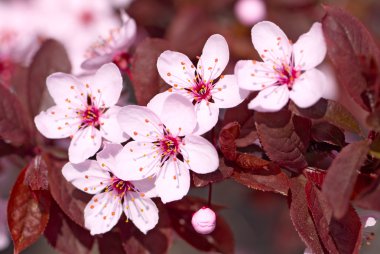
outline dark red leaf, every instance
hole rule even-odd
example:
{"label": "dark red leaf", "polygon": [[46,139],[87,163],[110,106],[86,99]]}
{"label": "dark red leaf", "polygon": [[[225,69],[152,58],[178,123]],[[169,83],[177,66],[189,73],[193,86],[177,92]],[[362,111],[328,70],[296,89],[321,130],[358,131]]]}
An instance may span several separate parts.
{"label": "dark red leaf", "polygon": [[2,139],[7,143],[9,143],[15,146],[19,146],[33,143],[32,127],[33,125],[29,116],[24,109],[16,95],[12,93],[7,89],[4,86],[0,85],[0,139]]}
{"label": "dark red leaf", "polygon": [[70,61],[66,52],[62,44],[54,40],[46,40],[42,45],[35,55],[30,66],[29,70],[28,79],[29,83],[28,86],[29,110],[32,117],[36,116],[41,110],[41,97],[44,93],[46,89],[46,78],[51,74],[55,72],[59,72],[70,73],[71,67]]}
{"label": "dark red leaf", "polygon": [[31,162],[28,165],[26,169],[25,183],[33,190],[48,190],[48,170],[47,165],[45,159],[42,155],[37,155],[37,156],[33,158]]}
{"label": "dark red leaf", "polygon": [[51,157],[49,161],[48,168],[49,170],[48,174],[49,184],[49,188],[52,196],[59,206],[69,218],[84,228],[84,209],[87,204],[90,200],[91,196],[78,189],[66,180],[62,174],[62,168],[66,161],[61,161]]}
{"label": "dark red leaf", "polygon": [[326,14],[322,21],[323,29],[327,45],[328,54],[335,68],[339,82],[343,85],[350,95],[360,106],[368,111],[372,110],[377,106],[378,102],[377,96],[379,88],[379,82],[378,78],[380,65],[380,53],[378,48],[372,37],[363,24],[357,19],[347,12],[337,7],[325,6]]}
{"label": "dark red leaf", "polygon": [[371,186],[373,187],[369,190],[361,194],[354,202],[356,205],[362,208],[372,210],[380,211],[380,201],[379,203],[380,197],[380,179],[376,179],[375,183],[373,184],[369,184],[368,182],[364,183],[367,185],[364,187]]}
{"label": "dark red leaf", "polygon": [[236,148],[235,140],[239,137],[240,133],[240,126],[238,122],[231,122],[223,127],[219,135],[219,143],[220,149],[226,159],[232,161],[236,160],[237,155]]}
{"label": "dark red leaf", "polygon": [[214,183],[222,181],[225,179],[229,178],[232,174],[233,172],[233,168],[226,165],[225,164],[223,160],[220,160],[219,167],[216,171],[206,174],[199,174],[192,172],[192,176],[194,185],[197,187],[203,187],[211,183]]}
{"label": "dark red leaf", "polygon": [[157,70],[157,60],[160,54],[166,50],[170,49],[169,42],[161,39],[156,39],[148,38],[141,42],[138,46],[135,53],[133,58],[131,71],[132,75],[132,83],[134,90],[137,102],[140,105],[146,105],[154,96],[160,92],[160,77]]}
{"label": "dark red leaf", "polygon": [[227,223],[223,220],[221,216],[217,214],[216,226],[215,230],[209,235],[201,235],[194,230],[191,223],[193,213],[195,212],[205,205],[205,202],[188,196],[179,201],[173,202],[167,205],[168,210],[173,228],[176,231],[178,235],[195,248],[202,251],[224,253],[234,253],[234,241],[232,232]]}
{"label": "dark red leaf", "polygon": [[289,110],[282,110],[275,113],[266,113],[256,112],[255,115],[256,126],[262,147],[270,159],[282,166],[298,172],[303,170],[307,165],[304,155],[308,146],[310,138],[311,120],[294,115]]}
{"label": "dark red leaf", "polygon": [[7,212],[8,216],[8,224],[14,244],[14,250],[17,254],[35,242],[42,235],[49,220],[49,213],[51,198],[49,193],[45,191],[37,191],[33,192],[25,182],[26,169],[23,169],[19,175],[12,189],[8,204],[8,208]]}
{"label": "dark red leaf", "polygon": [[298,176],[300,177],[290,179],[290,193],[289,197],[290,209],[290,216],[294,226],[301,238],[310,249],[316,254],[324,253],[324,248],[322,244],[319,239],[318,233],[315,227],[312,216],[309,212],[308,207],[305,190],[306,180],[303,176]]}
{"label": "dark red leaf", "polygon": [[369,149],[369,145],[368,141],[360,141],[348,145],[342,149],[340,153],[337,156],[328,170],[326,177],[322,186],[323,193],[325,194],[333,209],[334,216],[337,218],[342,218],[346,214],[357,177],[360,169],[366,160]]}
{"label": "dark red leaf", "polygon": [[119,233],[112,231],[111,232],[98,236],[97,241],[99,246],[99,250],[100,254],[106,254],[110,253],[115,254],[136,253],[140,253],[138,252],[126,252],[123,247],[122,244],[122,240]]}
{"label": "dark red leaf", "polygon": [[68,217],[65,214],[55,202],[53,202],[50,211],[51,217],[48,224],[44,234],[50,245],[52,246],[61,253],[68,254],[78,253],[83,254],[91,253],[92,248],[94,241],[94,237],[91,236],[88,230],[81,227],[75,223]]}
{"label": "dark red leaf", "polygon": [[322,185],[325,178],[327,172],[325,170],[321,170],[316,168],[311,168],[309,167],[303,172],[307,179],[320,188],[321,188]]}
{"label": "dark red leaf", "polygon": [[313,125],[311,131],[311,135],[312,139],[318,142],[323,142],[341,147],[345,145],[345,136],[343,132],[337,127],[333,125],[326,122],[321,122]]}

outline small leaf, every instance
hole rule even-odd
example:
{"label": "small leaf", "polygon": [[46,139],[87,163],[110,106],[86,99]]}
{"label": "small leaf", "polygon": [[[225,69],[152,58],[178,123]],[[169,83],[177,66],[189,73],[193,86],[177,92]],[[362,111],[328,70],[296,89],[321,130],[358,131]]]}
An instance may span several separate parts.
{"label": "small leaf", "polygon": [[325,122],[322,122],[312,125],[311,134],[312,139],[318,142],[324,142],[329,144],[338,146],[343,147],[345,144],[345,136],[343,132],[338,128],[335,126]]}
{"label": "small leaf", "polygon": [[233,171],[233,168],[226,165],[225,164],[223,160],[220,160],[219,167],[216,171],[206,174],[199,174],[192,172],[192,176],[194,185],[197,187],[203,187],[211,183],[215,183],[220,182],[228,178],[232,175]]}
{"label": "small leaf", "polygon": [[91,252],[94,241],[94,237],[91,236],[88,230],[81,227],[75,223],[69,218],[65,214],[55,202],[53,202],[50,211],[51,217],[44,233],[45,236],[51,246],[61,253],[66,254],[80,253],[81,254],[90,254]]}
{"label": "small leaf", "polygon": [[134,89],[136,100],[139,105],[146,105],[154,96],[160,92],[160,78],[159,74],[157,70],[157,60],[160,54],[166,50],[170,48],[168,41],[161,39],[147,38],[137,46],[132,62],[132,66],[131,70],[132,76],[132,84]]}
{"label": "small leaf", "polygon": [[14,249],[15,253],[19,253],[39,239],[39,238],[43,233],[49,221],[49,213],[51,198],[48,192],[44,191],[37,191],[33,192],[25,182],[26,169],[23,169],[19,175],[12,189],[8,204],[8,208],[7,212],[8,216],[8,224],[14,244]]}
{"label": "small leaf", "polygon": [[323,192],[326,196],[332,207],[335,218],[343,218],[347,211],[352,193],[361,167],[364,163],[367,157],[367,154],[369,150],[369,144],[367,140],[352,143],[343,148],[337,156],[328,170],[322,188]]}
{"label": "small leaf", "polygon": [[339,82],[343,85],[353,99],[364,109],[371,112],[378,104],[377,92],[379,88],[379,84],[380,52],[375,42],[370,34],[363,24],[356,18],[344,10],[337,7],[325,6],[326,14],[322,21],[323,30],[327,45],[328,54],[335,68]]}
{"label": "small leaf", "polygon": [[224,126],[220,132],[219,137],[219,143],[220,149],[226,159],[232,161],[236,160],[237,155],[236,148],[235,140],[239,137],[240,133],[240,126],[238,122],[231,122]]}
{"label": "small leaf", "polygon": [[34,191],[37,190],[48,190],[48,170],[47,165],[45,161],[45,158],[41,155],[37,155],[37,156],[33,158],[31,162],[28,165],[26,169],[25,183]]}
{"label": "small leaf", "polygon": [[307,167],[307,163],[304,156],[309,143],[310,138],[311,120],[294,115],[289,110],[282,110],[274,113],[266,113],[256,112],[255,114],[256,126],[260,140],[260,142],[265,152],[271,160],[282,166],[298,172]]}
{"label": "small leaf", "polygon": [[46,78],[51,74],[55,72],[59,72],[70,73],[71,67],[70,61],[66,52],[62,44],[54,40],[47,40],[42,44],[40,48],[35,55],[30,66],[29,71],[28,77],[29,83],[27,88],[29,103],[29,107],[30,113],[32,118],[40,112],[41,108],[41,97],[46,89]]}

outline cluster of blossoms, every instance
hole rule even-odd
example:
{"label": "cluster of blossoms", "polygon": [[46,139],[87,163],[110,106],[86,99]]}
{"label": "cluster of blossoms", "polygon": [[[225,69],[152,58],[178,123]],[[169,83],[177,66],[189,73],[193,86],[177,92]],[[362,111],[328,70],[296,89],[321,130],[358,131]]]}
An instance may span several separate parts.
{"label": "cluster of blossoms", "polygon": [[[188,193],[190,186],[190,170],[201,175],[215,171],[219,165],[219,159],[215,147],[201,135],[212,129],[218,121],[220,108],[229,108],[237,106],[248,96],[249,90],[260,91],[256,98],[249,104],[249,108],[260,111],[277,111],[284,107],[290,97],[299,107],[309,107],[321,98],[320,82],[324,75],[314,67],[324,60],[326,49],[320,23],[314,24],[309,32],[304,35],[293,45],[279,28],[271,22],[260,22],[252,28],[252,41],[264,62],[248,61],[239,61],[235,68],[235,75],[221,75],[229,61],[229,51],[227,43],[223,36],[216,34],[211,36],[206,43],[196,66],[182,52],[164,51],[157,60],[157,68],[161,78],[172,87],[165,92],[158,94],[145,106],[116,106],[121,93],[123,80],[118,66],[110,62],[115,60],[115,56],[130,46],[136,31],[136,23],[125,15],[122,29],[111,33],[111,37],[93,49],[91,58],[81,65],[93,68],[104,63],[93,76],[85,81],[65,73],[55,73],[47,78],[47,88],[56,105],[40,113],[34,120],[39,131],[48,138],[57,139],[70,137],[71,141],[68,152],[69,161],[63,168],[63,174],[68,181],[81,190],[94,196],[85,208],[85,226],[94,234],[104,233],[110,230],[118,221],[123,212],[144,234],[158,223],[158,210],[151,198],[158,197],[165,203],[180,199]],[[210,233],[215,226],[215,214],[204,208],[194,216],[193,224],[197,231],[203,233]],[[124,146],[120,145],[129,140]]]}

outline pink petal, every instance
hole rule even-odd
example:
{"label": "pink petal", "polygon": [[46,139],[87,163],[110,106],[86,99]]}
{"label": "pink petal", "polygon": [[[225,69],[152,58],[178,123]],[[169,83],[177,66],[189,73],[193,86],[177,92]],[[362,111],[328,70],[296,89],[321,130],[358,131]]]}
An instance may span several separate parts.
{"label": "pink petal", "polygon": [[64,165],[62,169],[62,173],[66,180],[70,182],[77,188],[87,193],[92,194],[99,193],[110,183],[111,179],[109,172],[101,168],[97,162],[93,160],[87,160],[83,162],[78,164],[73,164],[69,162]]}
{"label": "pink petal", "polygon": [[54,106],[45,111],[40,112],[40,114],[35,117],[34,121],[39,132],[46,137],[54,139],[60,138],[64,138],[68,137],[73,134],[77,131],[81,121],[77,114],[73,111],[64,109],[58,106]]}
{"label": "pink petal", "polygon": [[316,69],[312,69],[307,71],[297,78],[290,92],[290,98],[298,107],[305,108],[309,107],[313,105],[322,97],[323,89],[323,84],[325,80],[324,74],[320,71]]}
{"label": "pink petal", "polygon": [[264,62],[259,62],[252,60],[242,60],[238,61],[235,67],[235,73],[239,87],[245,89],[252,91],[259,91],[263,89],[276,83],[277,81],[277,75],[273,69],[272,64]]}
{"label": "pink petal", "polygon": [[153,111],[156,115],[160,115],[162,111],[163,107],[163,105],[168,96],[172,95],[173,93],[174,92],[169,92],[169,90],[166,91],[161,93],[156,94],[148,103],[146,107]]}
{"label": "pink petal", "polygon": [[96,155],[96,159],[98,163],[103,170],[106,170],[112,172],[116,169],[117,163],[116,158],[123,148],[123,146],[119,144],[115,144],[107,142],[104,142],[104,145],[102,150]]}
{"label": "pink petal", "polygon": [[159,218],[158,213],[158,208],[152,200],[148,198],[143,198],[137,193],[132,192],[128,192],[125,197],[124,202],[124,212],[129,220],[130,219],[139,230],[145,234],[150,230],[154,228],[158,222]]}
{"label": "pink petal", "polygon": [[101,143],[101,134],[96,128],[92,127],[87,127],[79,130],[74,134],[73,139],[72,139],[68,150],[69,160],[72,163],[78,163],[82,162],[96,153],[100,149]]}
{"label": "pink petal", "polygon": [[159,171],[161,163],[160,164],[161,157],[157,153],[157,148],[155,144],[148,142],[132,141],[127,143],[119,154],[116,159],[117,163],[116,169],[113,170],[113,173],[119,178],[125,180],[140,180],[151,176],[155,174]]}
{"label": "pink petal", "polygon": [[213,128],[216,124],[218,120],[219,113],[219,109],[214,103],[210,103],[203,100],[201,102],[195,106],[196,108],[197,125],[192,134],[201,135],[207,132]]}
{"label": "pink petal", "polygon": [[308,32],[300,36],[297,42],[293,45],[294,61],[296,68],[303,70],[308,70],[313,68],[320,64],[325,58],[327,49],[323,34],[322,27],[321,23],[317,22],[312,25],[312,26]]}
{"label": "pink petal", "polygon": [[287,86],[285,85],[281,85],[283,86],[273,86],[266,88],[260,92],[259,93],[248,105],[248,108],[251,109],[261,112],[276,112],[282,109],[287,103],[289,99],[289,91]]}
{"label": "pink petal", "polygon": [[172,94],[166,98],[163,104],[162,111],[159,115],[162,121],[165,126],[170,132],[176,136],[183,136],[192,133],[197,124],[196,117],[193,104],[189,100],[183,96],[178,94]]}
{"label": "pink petal", "polygon": [[181,53],[167,50],[162,53],[159,57],[157,63],[157,68],[160,75],[162,79],[164,79],[166,83],[172,86],[176,85],[179,87],[188,87],[193,85],[194,81],[194,74],[195,68],[194,66],[187,56]]}
{"label": "pink petal", "polygon": [[292,47],[287,37],[283,31],[279,27],[273,23],[268,21],[263,21],[258,23],[252,28],[251,32],[251,36],[253,44],[255,48],[261,57],[265,62],[273,64],[275,63],[284,62],[288,63],[290,59],[292,52]]}
{"label": "pink petal", "polygon": [[87,59],[81,64],[81,68],[88,70],[96,70],[102,66],[103,65],[112,61],[113,57],[113,55],[111,54],[106,54],[104,55],[97,55]]}
{"label": "pink petal", "polygon": [[105,233],[109,231],[116,225],[119,220],[123,210],[120,197],[116,196],[114,192],[105,192],[95,195],[87,205],[84,211],[85,227],[90,230],[91,235],[100,234]]}
{"label": "pink petal", "polygon": [[112,142],[117,143],[121,143],[127,141],[130,137],[124,132],[122,130],[117,119],[117,116],[121,109],[121,107],[117,106],[112,106],[102,115],[100,119],[101,123],[100,130],[102,136],[106,139]]}
{"label": "pink petal", "polygon": [[138,191],[139,194],[144,197],[150,198],[157,197],[157,192],[155,188],[155,182],[156,178],[154,177],[150,177],[140,180],[129,181],[135,186],[135,187]]}
{"label": "pink petal", "polygon": [[220,108],[229,108],[234,107],[241,103],[248,95],[249,93],[247,90],[239,89],[235,75],[226,75],[218,81],[212,91],[213,95],[212,96],[216,106]]}
{"label": "pink petal", "polygon": [[188,193],[190,186],[190,174],[184,163],[178,160],[169,159],[164,165],[157,177],[156,184],[156,188],[157,192],[163,203],[171,202],[172,201],[179,200]]}
{"label": "pink petal", "polygon": [[163,134],[163,126],[160,119],[158,117],[154,112],[146,107],[140,106],[130,105],[122,108],[119,113],[117,117],[120,126],[122,130],[135,140],[153,142],[157,140],[157,137],[161,137]]}
{"label": "pink petal", "polygon": [[109,107],[115,105],[118,101],[122,90],[123,80],[119,69],[116,65],[112,63],[107,63],[109,64],[105,64],[98,70],[93,78],[93,84],[88,84],[89,86],[88,90],[92,96],[96,96],[95,101],[99,107]]}
{"label": "pink petal", "polygon": [[197,173],[204,174],[209,173],[214,171],[218,168],[219,164],[219,158],[216,150],[214,146],[208,141],[202,137],[193,135],[189,135],[184,138],[184,144],[181,148],[182,153],[185,161],[189,165],[191,170]]}
{"label": "pink petal", "polygon": [[137,26],[135,20],[128,15],[126,12],[122,13],[123,24],[121,28],[120,29],[120,33],[117,37],[115,42],[114,43],[113,47],[118,50],[128,51],[129,48],[132,44],[133,43],[136,36]]}
{"label": "pink petal", "polygon": [[83,85],[82,85],[81,81],[72,75],[63,73],[54,73],[47,77],[46,83],[48,90],[55,103],[63,108],[69,107],[71,102],[76,105],[83,105],[80,94],[83,89]]}
{"label": "pink petal", "polygon": [[213,80],[220,76],[226,67],[228,63],[229,59],[229,50],[228,45],[225,39],[222,35],[218,34],[213,34],[215,35],[210,36],[206,42],[204,46],[203,50],[197,65],[197,71],[206,82]]}

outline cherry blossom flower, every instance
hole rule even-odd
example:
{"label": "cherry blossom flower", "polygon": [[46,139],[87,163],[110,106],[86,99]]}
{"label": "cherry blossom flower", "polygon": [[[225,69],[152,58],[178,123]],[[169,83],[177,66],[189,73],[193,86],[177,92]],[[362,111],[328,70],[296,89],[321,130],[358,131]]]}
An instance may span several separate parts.
{"label": "cherry blossom flower", "polygon": [[119,70],[114,64],[110,63],[102,66],[96,73],[93,78],[93,82],[84,84],[74,76],[62,73],[54,73],[47,78],[47,88],[56,105],[42,112],[35,117],[35,123],[38,130],[47,138],[56,139],[72,137],[68,152],[70,162],[75,163],[79,163],[93,155],[98,151],[101,145],[102,137],[112,142],[119,143],[126,141],[129,137],[120,130],[116,117],[121,107],[115,106],[119,98],[122,88],[122,78]]}
{"label": "cherry blossom flower", "polygon": [[258,95],[249,103],[248,107],[257,111],[268,112],[273,112],[278,111],[285,106],[290,98],[296,105],[302,108],[310,107],[314,104],[322,97],[324,78],[324,74],[315,68],[318,65],[324,60],[326,53],[326,47],[320,23],[315,23],[307,33],[302,35],[294,45],[289,40],[281,29],[276,25],[268,21],[264,21],[257,24],[253,27],[251,32],[253,45],[262,58],[263,62],[247,60],[239,61],[235,67],[235,73],[237,77],[238,83],[241,88],[253,91],[260,91]]}
{"label": "cherry blossom flower", "polygon": [[201,234],[208,234],[214,231],[214,230],[216,226],[216,215],[214,211],[207,207],[203,207],[200,209],[195,213],[194,214],[192,218],[192,224],[195,231]]}
{"label": "cherry blossom flower", "polygon": [[117,64],[120,69],[124,71],[128,71],[129,59],[128,49],[132,44],[134,40],[136,33],[136,23],[133,19],[128,16],[129,15],[122,10],[121,17],[123,22],[121,27],[117,29],[112,29],[109,34],[108,38],[103,38],[95,44],[88,50],[87,55],[87,60],[82,63],[81,67],[85,69],[91,70],[99,68],[101,65],[112,61]]}
{"label": "cherry blossom flower", "polygon": [[163,102],[167,96],[174,92],[183,95],[194,104],[198,124],[194,133],[198,134],[202,134],[210,130],[218,122],[219,108],[228,108],[233,107],[241,103],[248,93],[239,89],[234,75],[221,75],[228,63],[229,59],[229,51],[227,43],[223,36],[215,34],[208,39],[204,47],[196,68],[192,63],[187,56],[181,53],[168,50],[162,53],[158,59],[157,66],[160,75],[172,88],[165,92],[157,95],[150,103],[155,108],[162,108]]}
{"label": "cherry blossom flower", "polygon": [[255,23],[264,19],[266,15],[266,6],[263,0],[239,0],[236,4],[234,10],[236,16],[241,23],[248,26],[255,24]]}
{"label": "cherry blossom flower", "polygon": [[158,210],[155,204],[150,198],[156,196],[153,179],[145,179],[137,181],[132,181],[127,178],[121,179],[115,176],[117,172],[117,156],[123,148],[120,144],[113,144],[107,143],[102,151],[97,154],[97,160],[87,160],[79,164],[73,164],[69,162],[63,167],[62,172],[65,178],[73,184],[77,188],[89,194],[95,194],[84,210],[85,227],[90,230],[92,235],[108,232],[112,227],[116,225],[124,211],[128,221],[131,220],[139,230],[146,234],[147,231],[155,227],[158,221]]}
{"label": "cherry blossom flower", "polygon": [[171,94],[164,102],[162,111],[150,108],[138,106],[127,106],[121,109],[118,118],[121,128],[135,140],[126,144],[119,156],[120,156],[116,176],[122,179],[129,177],[134,180],[144,179],[149,176],[156,176],[155,184],[158,195],[164,203],[180,199],[187,194],[190,187],[190,174],[189,169],[197,173],[203,174],[215,171],[218,167],[219,161],[217,153],[213,145],[202,137],[193,134],[196,124],[196,117],[193,106],[186,97],[176,94]]}

